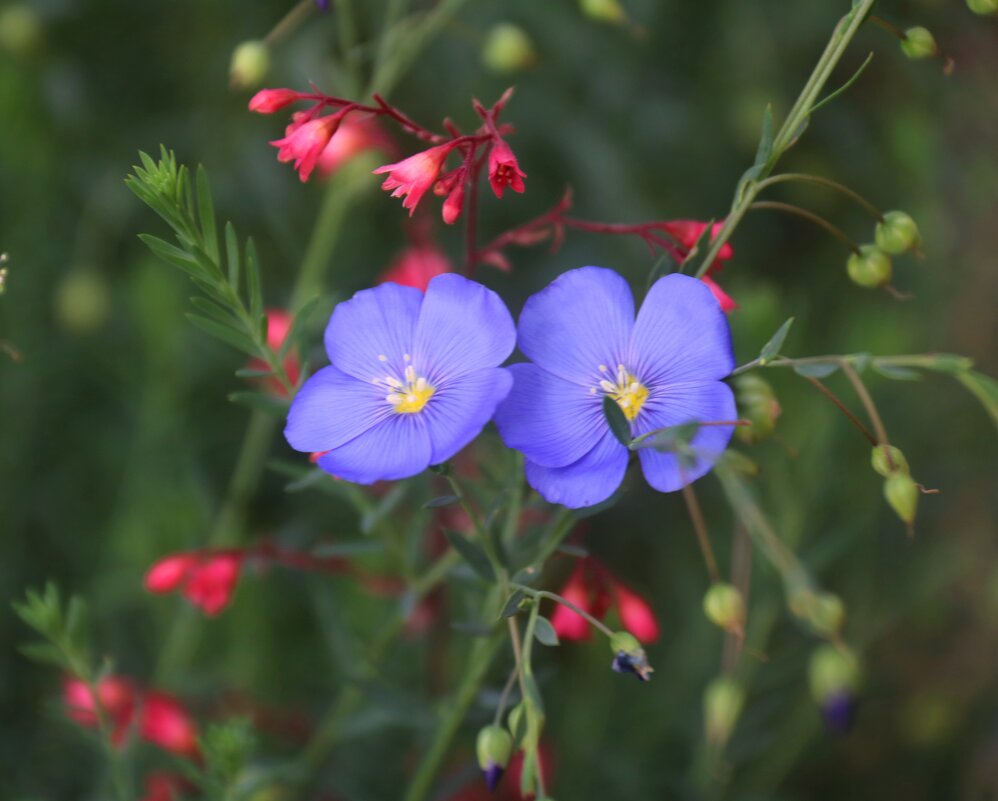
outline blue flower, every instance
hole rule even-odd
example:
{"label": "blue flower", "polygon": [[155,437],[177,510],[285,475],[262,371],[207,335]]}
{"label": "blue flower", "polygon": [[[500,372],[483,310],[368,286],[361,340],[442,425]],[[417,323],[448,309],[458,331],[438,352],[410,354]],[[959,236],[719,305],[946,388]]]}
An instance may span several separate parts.
{"label": "blue flower", "polygon": [[386,479],[399,479],[418,474],[430,465],[445,462],[477,436],[511,388],[512,378],[508,370],[499,367],[515,346],[515,325],[503,302],[490,289],[453,273],[433,278],[425,295],[418,289],[388,283],[359,292],[335,308],[325,333],[325,344],[331,363],[306,381],[292,403],[284,435],[293,448],[307,452],[324,452],[317,461],[321,468],[348,481],[364,484]]}
{"label": "blue flower", "polygon": [[[577,509],[606,500],[623,481],[630,451],[615,438],[602,411],[603,396],[614,398],[630,422],[632,437],[692,421],[703,423],[735,420],[736,409],[731,389],[720,380],[731,373],[734,364],[729,327],[720,306],[703,282],[676,273],[659,279],[651,288],[635,320],[633,297],[626,281],[612,270],[587,266],[562,275],[526,302],[518,326],[518,346],[533,363],[513,364],[514,388],[496,413],[496,423],[506,445],[525,454],[527,481],[549,501]],[[705,474],[728,445],[734,426],[701,426],[692,440],[693,461],[681,463],[675,454],[649,448],[638,450],[643,473],[651,486],[663,492],[674,491]]]}

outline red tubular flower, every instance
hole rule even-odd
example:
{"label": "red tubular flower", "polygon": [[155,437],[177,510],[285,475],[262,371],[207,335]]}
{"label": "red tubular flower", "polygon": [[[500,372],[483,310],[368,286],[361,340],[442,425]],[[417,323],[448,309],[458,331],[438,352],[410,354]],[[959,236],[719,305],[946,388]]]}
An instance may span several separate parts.
{"label": "red tubular flower", "polygon": [[527,176],[519,167],[517,160],[511,149],[504,140],[497,138],[493,144],[489,156],[489,180],[492,188],[498,198],[502,198],[504,190],[507,186],[517,193],[524,193],[524,184],[523,179]]}
{"label": "red tubular flower", "polygon": [[453,147],[452,143],[445,143],[415,154],[399,162],[382,166],[374,170],[374,174],[389,173],[382,185],[383,190],[393,190],[392,197],[406,196],[402,207],[409,210],[411,216],[423,195],[436,182],[447,156]]}
{"label": "red tubular flower", "polygon": [[[719,251],[715,260],[708,268],[702,280],[706,283],[714,296],[719,302],[723,311],[727,313],[738,307],[737,303],[721,289],[721,288],[710,276],[719,272],[734,255],[733,249],[729,243],[725,243]],[[676,220],[663,223],[662,228],[678,241],[687,250],[694,247],[706,229],[708,223],[692,220]],[[723,227],[723,221],[712,225],[711,237],[716,237]]]}
{"label": "red tubular flower", "polygon": [[[598,620],[603,619],[611,607],[615,607],[623,627],[643,643],[655,642],[660,635],[659,623],[649,603],[620,582],[608,569],[591,558],[580,559],[560,595]],[[560,639],[577,641],[588,639],[591,635],[590,624],[581,616],[566,606],[559,604],[550,620]]]}
{"label": "red tubular flower", "polygon": [[169,752],[184,756],[195,757],[199,752],[197,741],[198,734],[196,725],[183,705],[175,698],[166,694],[154,691],[147,691],[143,696],[139,726],[139,734],[141,738]]}
{"label": "red tubular flower", "polygon": [[[112,727],[111,740],[117,746],[121,746],[124,742],[133,718],[136,700],[136,688],[130,680],[115,676],[107,676],[97,684],[97,694],[104,712],[107,716]],[[79,679],[66,677],[63,684],[63,699],[68,717],[80,725],[94,728],[97,724],[97,715],[93,696],[88,685]]]}
{"label": "red tubular flower", "polygon": [[320,154],[316,167],[321,179],[328,179],[345,164],[361,153],[370,150],[378,150],[389,154],[393,149],[392,142],[372,118],[345,118],[336,133]]}
{"label": "red tubular flower", "polygon": [[458,183],[450,193],[442,206],[442,219],[447,224],[453,224],[458,218],[463,210],[465,195],[465,186],[463,181]]}
{"label": "red tubular flower", "polygon": [[274,113],[303,98],[302,93],[286,88],[264,89],[257,92],[249,103],[249,110],[261,114],[269,114]]}
{"label": "red tubular flower", "polygon": [[434,245],[429,243],[422,243],[408,246],[398,254],[387,270],[379,277],[378,284],[390,282],[417,288],[425,292],[430,280],[435,277],[452,271],[452,266],[446,255]]}
{"label": "red tubular flower", "polygon": [[207,616],[214,616],[221,612],[230,602],[239,578],[242,558],[238,553],[222,552],[213,554],[184,553],[171,555],[155,563],[147,572],[144,583],[148,591],[160,594],[180,589],[183,596],[196,606],[200,607]]}
{"label": "red tubular flower", "polygon": [[708,287],[714,296],[719,302],[723,311],[727,313],[738,307],[738,305],[710,276],[706,275],[701,279]]}
{"label": "red tubular flower", "polygon": [[301,182],[307,181],[316,166],[321,155],[330,142],[344,118],[352,109],[347,107],[336,113],[328,116],[308,119],[308,115],[294,115],[292,123],[287,127],[285,137],[269,143],[279,148],[278,159],[282,164],[294,160],[294,167],[299,173]]}

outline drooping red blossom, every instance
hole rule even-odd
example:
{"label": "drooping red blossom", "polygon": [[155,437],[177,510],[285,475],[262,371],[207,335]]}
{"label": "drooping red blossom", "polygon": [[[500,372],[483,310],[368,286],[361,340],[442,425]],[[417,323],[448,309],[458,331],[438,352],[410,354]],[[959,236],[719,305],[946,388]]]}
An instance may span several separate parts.
{"label": "drooping red blossom", "polygon": [[399,162],[382,166],[374,170],[374,174],[389,174],[382,185],[382,190],[392,190],[392,197],[406,196],[402,207],[409,210],[411,216],[422,197],[436,182],[447,156],[454,147],[453,143],[445,143],[417,153]]}
{"label": "drooping red blossom", "polygon": [[333,114],[320,117],[312,117],[307,113],[300,113],[293,115],[292,122],[287,128],[285,137],[270,143],[279,149],[278,160],[283,163],[294,161],[294,167],[299,173],[301,182],[307,181],[316,166],[321,155],[336,133],[344,118],[353,109],[349,106]]}
{"label": "drooping red blossom", "polygon": [[274,113],[303,98],[303,93],[287,88],[277,88],[275,89],[264,89],[257,92],[249,102],[249,110],[261,114],[269,114]]}
{"label": "drooping red blossom", "polygon": [[706,275],[701,279],[708,287],[721,306],[722,309],[726,314],[739,306],[710,276]]}
{"label": "drooping red blossom", "polygon": [[501,199],[504,191],[508,187],[518,193],[523,193],[525,189],[523,179],[527,176],[520,168],[516,158],[508,144],[503,139],[495,139],[489,154],[489,182],[496,196]]}
{"label": "drooping red blossom", "polygon": [[216,616],[228,605],[238,583],[243,556],[235,552],[199,553],[192,552],[171,555],[155,563],[146,574],[145,587],[150,592],[162,594],[179,588],[183,596],[209,616]]}
{"label": "drooping red blossom", "polygon": [[441,250],[430,242],[415,242],[404,249],[397,255],[389,267],[378,279],[378,283],[392,282],[417,288],[425,292],[430,280],[435,277],[452,271],[451,262]]}
{"label": "drooping red blossom", "polygon": [[[103,709],[112,725],[112,743],[121,748],[132,729],[142,739],[155,745],[166,751],[182,756],[195,757],[199,754],[197,726],[179,699],[161,692],[143,689],[130,679],[118,676],[107,676],[98,683],[97,694]],[[93,696],[88,685],[75,677],[64,680],[63,695],[68,717],[85,727],[97,727],[98,719]]]}
{"label": "drooping red blossom", "polygon": [[316,168],[320,178],[327,179],[337,172],[342,166],[364,151],[377,150],[389,155],[394,149],[394,145],[376,121],[369,117],[357,117],[351,116],[343,120],[339,128],[319,156]]}
{"label": "drooping red blossom", "polygon": [[[625,585],[604,566],[590,556],[579,561],[559,595],[601,621],[611,609],[615,608],[623,627],[643,643],[655,642],[660,635],[660,628],[656,615],[647,601]],[[589,639],[591,632],[590,624],[580,615],[566,606],[559,604],[552,615],[551,622],[560,639],[577,641]]]}
{"label": "drooping red blossom", "polygon": [[[735,255],[731,243],[725,243],[719,251],[715,260],[708,268],[702,280],[705,282],[721,305],[723,311],[727,313],[738,307],[737,303],[721,289],[711,276],[722,270],[726,263]],[[674,220],[663,223],[661,227],[677,240],[681,246],[688,250],[693,248],[703,234],[707,226],[705,222],[693,220]],[[711,238],[716,237],[724,225],[723,221],[713,224],[711,231]]]}
{"label": "drooping red blossom", "polygon": [[454,224],[459,217],[464,207],[465,193],[465,186],[463,182],[459,182],[450,193],[442,206],[442,219],[447,224]]}

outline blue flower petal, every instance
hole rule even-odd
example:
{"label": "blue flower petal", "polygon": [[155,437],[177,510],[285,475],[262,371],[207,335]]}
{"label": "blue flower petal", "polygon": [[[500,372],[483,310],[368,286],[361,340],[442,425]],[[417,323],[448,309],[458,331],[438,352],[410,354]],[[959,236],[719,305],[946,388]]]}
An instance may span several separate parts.
{"label": "blue flower petal", "polygon": [[432,445],[431,464],[438,464],[448,460],[475,438],[492,417],[497,407],[509,393],[513,380],[507,369],[495,367],[477,371],[446,382],[439,387],[420,414],[424,418]]}
{"label": "blue flower petal", "polygon": [[608,430],[594,448],[575,463],[561,468],[546,468],[527,460],[525,467],[526,478],[529,484],[551,503],[558,503],[573,509],[595,505],[610,497],[623,480],[628,460],[628,451]]}
{"label": "blue flower petal", "polygon": [[496,411],[495,422],[506,446],[522,452],[528,460],[543,467],[564,467],[577,461],[594,448],[600,438],[608,429],[602,410],[602,393],[592,394],[586,388],[558,377],[532,364],[522,363],[508,367],[513,376],[513,390]]}
{"label": "blue flower petal", "polygon": [[702,281],[681,274],[671,274],[660,279],[652,286],[639,311],[630,342],[629,366],[646,386],[662,383],[720,379],[730,374],[735,365],[730,332],[726,317],[710,290]]}
{"label": "blue flower petal", "polygon": [[368,484],[381,480],[392,480],[406,478],[420,473],[430,465],[432,448],[425,423],[418,414],[393,413],[360,436],[320,457],[318,463],[322,469],[342,479],[361,484]]}
{"label": "blue flower petal", "polygon": [[333,367],[325,367],[309,378],[293,399],[284,433],[290,445],[297,450],[305,452],[316,452],[338,447],[365,432],[393,412],[392,407],[385,401],[386,389],[350,376]]}
{"label": "blue flower petal", "polygon": [[325,345],[332,364],[343,372],[367,382],[391,374],[400,377],[405,369],[404,355],[411,352],[415,327],[423,297],[418,289],[387,282],[372,289],[360,290],[350,299],[339,304],[334,310],[325,333]]}
{"label": "blue flower petal", "polygon": [[527,301],[520,316],[518,342],[522,351],[537,365],[563,379],[588,386],[598,384],[601,377],[598,367],[602,364],[613,370],[625,355],[634,321],[634,306],[632,294],[626,281],[614,271],[592,266],[568,271]]}
{"label": "blue flower petal", "polygon": [[434,277],[429,283],[416,326],[413,350],[413,362],[418,374],[425,376],[431,385],[479,370],[500,365],[511,353],[517,341],[514,322],[504,303],[494,292],[482,285],[452,273]]}
{"label": "blue flower petal", "polygon": [[[647,403],[636,420],[635,434],[639,435],[659,429],[694,421],[702,422],[736,420],[737,414],[733,393],[728,385],[718,380],[670,385],[663,394]],[[679,489],[706,474],[726,448],[734,430],[734,426],[702,426],[691,442],[695,462],[689,466],[681,465],[676,455],[657,451],[651,448],[639,450],[639,457],[646,480],[656,491],[671,492]]]}

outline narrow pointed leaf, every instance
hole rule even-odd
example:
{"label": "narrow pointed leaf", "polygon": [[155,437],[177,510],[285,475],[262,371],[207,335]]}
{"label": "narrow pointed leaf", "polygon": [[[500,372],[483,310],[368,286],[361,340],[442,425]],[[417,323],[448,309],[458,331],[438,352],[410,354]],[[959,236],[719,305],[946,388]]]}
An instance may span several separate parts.
{"label": "narrow pointed leaf", "polygon": [[459,533],[444,529],[444,533],[448,541],[480,578],[489,583],[495,582],[496,576],[491,564],[482,547]]}
{"label": "narrow pointed leaf", "polygon": [[538,616],[535,625],[534,636],[541,644],[552,647],[559,645],[559,638],[553,626],[548,619],[542,616]]}
{"label": "narrow pointed leaf", "polygon": [[790,317],[784,322],[762,349],[760,353],[759,360],[759,365],[765,365],[778,355],[783,344],[795,319],[794,317]]}
{"label": "narrow pointed leaf", "polygon": [[619,442],[629,448],[631,441],[630,426],[623,412],[620,407],[614,399],[607,395],[603,399],[603,412],[605,417],[612,432]]}

